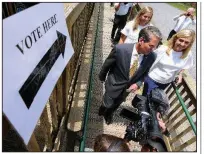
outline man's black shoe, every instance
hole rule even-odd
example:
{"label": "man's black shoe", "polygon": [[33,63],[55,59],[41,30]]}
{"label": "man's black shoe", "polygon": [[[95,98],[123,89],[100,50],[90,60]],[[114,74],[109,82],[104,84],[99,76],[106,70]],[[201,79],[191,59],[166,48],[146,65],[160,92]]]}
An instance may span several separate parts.
{"label": "man's black shoe", "polygon": [[113,41],[111,45],[111,47],[113,47],[118,43],[114,41]]}
{"label": "man's black shoe", "polygon": [[113,121],[113,115],[109,115],[111,116],[104,116],[105,121],[107,125],[111,124]]}
{"label": "man's black shoe", "polygon": [[104,115],[106,108],[107,107],[101,106],[100,106],[98,115],[100,116]]}

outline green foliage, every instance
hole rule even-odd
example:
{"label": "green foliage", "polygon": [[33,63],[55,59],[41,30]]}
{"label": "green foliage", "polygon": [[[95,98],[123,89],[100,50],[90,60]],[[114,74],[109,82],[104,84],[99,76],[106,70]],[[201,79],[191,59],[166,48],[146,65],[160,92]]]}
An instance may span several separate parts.
{"label": "green foliage", "polygon": [[[195,11],[196,9],[196,3],[188,3],[184,2],[176,3],[168,2],[168,4],[183,11],[185,11],[190,7],[191,7],[195,8]],[[195,17],[196,15],[196,11],[194,13]]]}

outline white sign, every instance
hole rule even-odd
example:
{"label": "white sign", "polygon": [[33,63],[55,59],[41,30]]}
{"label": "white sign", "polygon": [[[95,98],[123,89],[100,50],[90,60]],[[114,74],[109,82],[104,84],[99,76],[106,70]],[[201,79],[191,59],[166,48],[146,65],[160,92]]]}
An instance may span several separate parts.
{"label": "white sign", "polygon": [[33,132],[38,120],[53,89],[61,74],[74,52],[71,43],[68,33],[67,26],[65,20],[64,9],[62,3],[41,3],[7,18],[3,20],[3,111],[4,113],[24,140],[25,144],[27,144]]}

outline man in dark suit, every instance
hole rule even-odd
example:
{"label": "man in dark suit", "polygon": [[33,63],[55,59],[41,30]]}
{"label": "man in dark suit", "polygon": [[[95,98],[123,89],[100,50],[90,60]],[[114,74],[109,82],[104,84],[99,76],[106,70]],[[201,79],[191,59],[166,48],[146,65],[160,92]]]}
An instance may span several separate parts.
{"label": "man in dark suit", "polygon": [[[136,44],[119,44],[114,47],[108,57],[105,61],[99,74],[100,81],[105,81],[105,89],[104,100],[99,110],[99,115],[103,115],[107,124],[112,123],[113,113],[120,105],[124,101],[128,94],[127,92],[134,92],[139,89],[142,84],[144,76],[147,74],[149,69],[153,63],[156,57],[152,51],[157,47],[162,38],[161,31],[160,33],[159,29],[153,26],[148,26],[140,31],[138,41]],[[134,67],[136,63],[136,69]],[[133,70],[133,73],[129,73]]]}

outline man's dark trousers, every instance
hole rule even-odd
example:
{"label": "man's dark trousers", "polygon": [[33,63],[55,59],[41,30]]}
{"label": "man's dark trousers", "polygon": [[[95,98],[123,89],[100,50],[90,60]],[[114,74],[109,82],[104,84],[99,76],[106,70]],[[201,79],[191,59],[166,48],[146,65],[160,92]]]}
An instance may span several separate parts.
{"label": "man's dark trousers", "polygon": [[[111,34],[111,39],[115,41],[114,42],[118,43],[118,42],[120,39],[121,34],[121,30],[125,27],[127,19],[127,15],[121,15],[123,16],[117,15],[115,15],[114,22]],[[116,28],[117,30],[118,28],[116,35],[115,37]]]}
{"label": "man's dark trousers", "polygon": [[113,114],[118,108],[122,103],[122,102],[126,100],[126,98],[128,95],[127,91],[126,93],[126,88],[117,98],[113,99],[110,100],[110,98],[107,93],[108,92],[105,92],[104,97],[104,101],[106,100],[106,102],[104,102],[106,104],[102,104],[99,110],[99,115],[103,115],[106,120],[107,125],[108,124],[112,122]]}
{"label": "man's dark trousers", "polygon": [[171,39],[172,36],[177,33],[175,30],[172,30],[169,34],[168,38],[167,39],[167,40]]}

